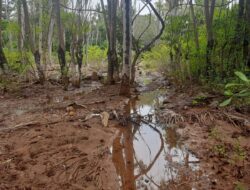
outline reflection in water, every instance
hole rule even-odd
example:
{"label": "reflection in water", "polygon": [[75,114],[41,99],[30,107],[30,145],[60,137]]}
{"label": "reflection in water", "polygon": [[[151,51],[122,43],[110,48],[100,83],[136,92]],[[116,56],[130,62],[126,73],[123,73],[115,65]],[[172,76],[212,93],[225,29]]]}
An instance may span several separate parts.
{"label": "reflection in water", "polygon": [[[133,115],[133,122],[128,122],[128,125],[120,128],[119,134],[114,141],[112,151],[113,151],[112,156],[119,178],[120,176],[121,188],[123,190],[142,190],[146,189],[150,190],[159,189],[194,189],[192,183],[195,179],[191,177],[196,174],[199,168],[196,164],[190,164],[197,160],[194,155],[188,152],[182,143],[179,136],[176,132],[176,128],[169,126],[165,126],[158,123],[155,117],[155,110],[161,103],[163,99],[162,92],[160,91],[154,91],[149,93],[145,93],[139,97],[139,100],[131,100],[125,114],[132,117]],[[144,121],[142,117],[147,119],[150,123]]]}

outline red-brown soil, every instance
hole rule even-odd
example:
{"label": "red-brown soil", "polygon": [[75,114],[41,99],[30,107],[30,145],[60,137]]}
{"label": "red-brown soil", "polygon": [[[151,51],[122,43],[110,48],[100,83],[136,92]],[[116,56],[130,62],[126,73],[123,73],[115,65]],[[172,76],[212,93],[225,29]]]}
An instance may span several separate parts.
{"label": "red-brown soil", "polygon": [[[178,123],[178,131],[187,146],[200,160],[200,166],[207,174],[211,180],[210,184],[212,189],[221,190],[232,190],[237,189],[246,190],[250,189],[250,124],[249,126],[250,114],[247,108],[221,108],[217,105],[221,98],[215,95],[207,94],[203,100],[199,103],[193,101],[197,95],[200,96],[197,89],[193,91],[189,89],[184,92],[179,92],[171,90],[169,92],[164,107],[174,111],[184,117],[184,122]],[[203,189],[201,185],[200,189]]]}
{"label": "red-brown soil", "polygon": [[115,128],[110,127],[115,124],[111,117],[109,123],[109,127],[103,127],[101,119],[98,115],[87,120],[85,118],[91,114],[99,114],[104,111],[112,114],[113,110],[118,108],[122,109],[124,102],[124,98],[118,96],[119,85],[107,86],[102,86],[96,82],[90,82],[79,89],[71,89],[68,91],[63,91],[61,85],[52,85],[50,82],[43,86],[36,84],[29,85],[25,84],[21,84],[19,88],[1,94],[0,99],[0,189],[73,189],[78,189],[93,190],[100,189],[109,190],[118,189],[118,184],[115,169],[112,163],[109,149],[116,134]]}

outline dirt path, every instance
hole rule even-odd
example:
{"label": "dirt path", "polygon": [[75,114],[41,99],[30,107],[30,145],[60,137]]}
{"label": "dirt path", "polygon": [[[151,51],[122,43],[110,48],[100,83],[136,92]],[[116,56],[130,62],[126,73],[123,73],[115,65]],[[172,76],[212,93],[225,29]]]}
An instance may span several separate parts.
{"label": "dirt path", "polygon": [[[91,82],[80,89],[74,89],[67,91],[63,91],[61,86],[48,84],[44,86],[36,85],[23,87],[10,93],[6,93],[0,96],[0,189],[84,189],[88,190],[105,189],[118,189],[116,173],[112,163],[109,149],[112,143],[112,139],[116,136],[116,129],[111,127],[115,122],[112,118],[112,114],[113,110],[119,111],[124,104],[124,99],[118,96],[117,85],[105,87],[96,82]],[[100,114],[104,111],[110,113],[109,127],[103,127],[101,118],[97,115],[91,119],[89,114]],[[86,116],[90,118],[86,121],[85,122]]]}

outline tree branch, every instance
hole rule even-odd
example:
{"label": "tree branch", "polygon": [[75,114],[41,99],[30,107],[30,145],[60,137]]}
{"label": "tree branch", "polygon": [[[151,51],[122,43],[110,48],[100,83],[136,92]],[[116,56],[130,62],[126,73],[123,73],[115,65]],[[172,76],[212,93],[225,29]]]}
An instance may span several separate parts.
{"label": "tree branch", "polygon": [[62,4],[59,5],[64,8],[72,11],[87,12],[96,12],[100,14],[104,13],[103,12],[95,9],[87,9],[79,8],[81,9],[71,8],[66,6]]}

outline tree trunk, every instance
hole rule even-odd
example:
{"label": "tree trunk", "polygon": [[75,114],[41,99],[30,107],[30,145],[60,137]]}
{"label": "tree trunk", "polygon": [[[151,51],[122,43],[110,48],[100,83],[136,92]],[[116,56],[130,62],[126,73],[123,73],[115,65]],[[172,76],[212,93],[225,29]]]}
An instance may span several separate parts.
{"label": "tree trunk", "polygon": [[193,3],[192,0],[189,1],[190,7],[191,16],[193,21],[193,26],[195,39],[195,43],[197,52],[198,52],[200,48],[199,41],[199,36],[197,26],[197,21],[194,11]]}
{"label": "tree trunk", "polygon": [[65,51],[65,44],[63,31],[61,22],[60,7],[60,0],[54,0],[55,5],[54,3],[55,9],[57,22],[58,38],[59,45],[58,48],[58,57],[61,70],[61,75],[62,81],[64,85],[64,89],[67,90],[69,83],[69,79],[67,75],[68,71],[67,70],[66,64]]}
{"label": "tree trunk", "polygon": [[207,34],[207,39],[206,56],[206,62],[205,75],[207,76],[211,76],[213,72],[213,68],[211,59],[212,55],[212,53],[214,45],[213,27],[213,17],[214,13],[215,3],[216,0],[212,0],[211,5],[209,4],[209,0],[204,0],[204,8],[206,24]]}
{"label": "tree trunk", "polygon": [[3,49],[2,42],[2,0],[0,0],[0,67],[4,73],[5,69],[4,65],[8,63],[7,62]]}
{"label": "tree trunk", "polygon": [[250,1],[248,0],[246,3],[246,26],[244,40],[244,49],[246,60],[245,58],[246,63],[246,67],[247,65],[250,69]]}
{"label": "tree trunk", "polygon": [[130,96],[130,73],[131,57],[132,51],[131,53],[132,43],[132,0],[123,0],[123,61],[122,80],[120,90],[120,95]]}
{"label": "tree trunk", "polygon": [[32,31],[30,25],[29,15],[28,8],[26,0],[22,0],[22,2],[24,13],[25,29],[26,35],[25,39],[29,42],[25,42],[28,43],[34,57],[35,63],[37,68],[39,80],[41,84],[43,84],[45,80],[45,76],[40,62],[40,54],[39,49],[36,48]]}
{"label": "tree trunk", "polygon": [[[80,10],[77,15],[77,22],[76,20],[77,26],[76,42],[75,45],[75,54],[76,60],[78,71],[78,79],[76,87],[80,88],[80,86],[82,79],[82,72],[83,54],[83,48],[84,34],[83,34],[81,29],[84,21],[85,22],[86,22],[87,18],[87,15],[83,15],[84,16],[84,20],[83,22],[82,20],[82,14]],[[84,8],[87,9],[88,3],[87,4],[85,0],[85,4],[83,6],[83,2],[80,0],[78,0],[77,3],[77,7],[81,8],[80,9]]]}
{"label": "tree trunk", "polygon": [[38,44],[40,55],[41,53],[41,58],[43,55],[43,44],[42,46],[43,42],[43,30],[44,32],[43,25],[43,1],[39,1],[38,5],[39,7],[38,6],[39,12],[39,24],[38,22],[39,26],[39,32],[38,43],[40,44]]}
{"label": "tree trunk", "polygon": [[21,0],[18,0],[17,3],[17,10],[18,24],[19,28],[18,37],[18,48],[19,52],[22,52],[23,46],[23,26],[22,17],[21,4]]}
{"label": "tree trunk", "polygon": [[48,56],[49,64],[52,64],[52,40],[54,31],[55,21],[54,6],[53,2],[52,4],[51,13],[49,26],[48,37],[48,42],[47,40],[48,46]]}
{"label": "tree trunk", "polygon": [[107,52],[108,60],[108,76],[107,83],[109,84],[113,84],[115,80],[119,80],[119,70],[117,54],[116,47],[117,36],[116,29],[117,11],[118,1],[116,0],[109,0],[107,1],[108,5],[108,12],[106,12],[104,5],[103,0],[101,0],[102,9],[103,9],[104,20],[106,28],[108,41],[108,54]]}

